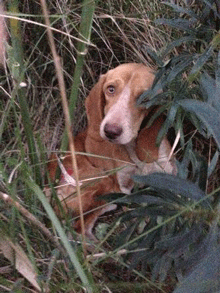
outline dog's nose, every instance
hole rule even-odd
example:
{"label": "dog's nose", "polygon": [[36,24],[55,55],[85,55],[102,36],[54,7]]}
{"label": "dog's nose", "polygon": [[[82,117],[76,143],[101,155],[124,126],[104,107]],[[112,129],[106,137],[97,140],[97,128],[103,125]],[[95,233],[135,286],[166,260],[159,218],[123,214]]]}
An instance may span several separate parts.
{"label": "dog's nose", "polygon": [[105,136],[109,139],[113,140],[120,136],[122,133],[123,132],[122,127],[115,123],[116,124],[112,124],[106,123],[104,129]]}

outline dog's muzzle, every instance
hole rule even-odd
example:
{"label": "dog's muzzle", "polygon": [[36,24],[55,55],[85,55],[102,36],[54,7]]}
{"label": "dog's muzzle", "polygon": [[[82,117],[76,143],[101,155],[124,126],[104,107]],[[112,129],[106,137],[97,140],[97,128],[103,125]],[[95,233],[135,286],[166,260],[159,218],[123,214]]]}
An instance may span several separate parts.
{"label": "dog's muzzle", "polygon": [[104,127],[104,133],[107,139],[112,140],[116,140],[121,135],[123,131],[122,127],[115,123],[111,124],[110,123],[106,123]]}

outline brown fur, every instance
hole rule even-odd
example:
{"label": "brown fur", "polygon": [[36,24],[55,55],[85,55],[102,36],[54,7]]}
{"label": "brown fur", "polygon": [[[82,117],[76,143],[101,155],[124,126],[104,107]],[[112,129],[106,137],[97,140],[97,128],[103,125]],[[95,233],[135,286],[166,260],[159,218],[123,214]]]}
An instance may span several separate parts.
{"label": "brown fur", "polygon": [[[83,181],[81,188],[83,210],[85,214],[85,226],[86,234],[92,238],[92,228],[97,218],[106,211],[115,208],[115,206],[103,206],[105,200],[98,200],[99,196],[107,193],[123,191],[129,193],[133,186],[131,175],[137,173],[142,173],[143,169],[145,174],[158,170],[157,166],[152,163],[158,160],[159,150],[155,143],[158,132],[163,122],[160,117],[150,128],[139,129],[144,117],[148,116],[149,110],[136,107],[136,101],[137,97],[152,85],[154,77],[152,70],[144,65],[134,63],[121,65],[101,76],[97,84],[94,86],[86,100],[86,110],[88,121],[88,126],[86,131],[75,137],[75,148],[77,152],[89,153],[100,157],[85,155],[77,155],[77,159],[79,178],[81,181],[87,178],[104,176],[89,183]],[[62,201],[64,208],[71,211],[75,217],[79,215],[78,199],[75,196],[75,187],[70,185],[62,187],[58,187],[58,195]],[[121,135],[116,138],[119,143],[110,140],[103,136],[100,129],[106,119],[109,124],[114,123],[117,127],[120,126],[123,130],[124,140],[130,140],[125,144],[120,143]],[[111,112],[120,99],[124,99],[128,115],[120,115],[120,110],[123,114],[123,109],[117,109]],[[57,166],[56,159],[50,162],[48,166],[51,179],[54,180]],[[72,172],[72,165],[70,156],[66,156],[63,161],[64,167]],[[168,158],[170,149],[169,142],[165,142],[166,147],[163,151]],[[107,87],[114,85],[115,90],[114,94],[109,95]],[[106,173],[118,168],[122,170],[105,177]],[[80,232],[80,224],[78,220],[74,227]],[[142,169],[138,167],[140,161],[144,162]],[[60,184],[64,183],[63,175],[61,175]],[[172,165],[167,172],[173,173]],[[126,122],[128,126],[124,130],[123,128]]]}

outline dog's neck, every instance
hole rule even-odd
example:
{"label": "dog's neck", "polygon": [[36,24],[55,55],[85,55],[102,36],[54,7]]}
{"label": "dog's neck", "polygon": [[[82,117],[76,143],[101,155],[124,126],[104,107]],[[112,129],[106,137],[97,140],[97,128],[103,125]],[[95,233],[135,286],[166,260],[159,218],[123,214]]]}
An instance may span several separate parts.
{"label": "dog's neck", "polygon": [[144,162],[140,161],[136,153],[136,139],[135,139],[130,142],[130,143],[125,146],[131,160],[137,167],[141,169],[142,167],[143,169],[143,166]]}

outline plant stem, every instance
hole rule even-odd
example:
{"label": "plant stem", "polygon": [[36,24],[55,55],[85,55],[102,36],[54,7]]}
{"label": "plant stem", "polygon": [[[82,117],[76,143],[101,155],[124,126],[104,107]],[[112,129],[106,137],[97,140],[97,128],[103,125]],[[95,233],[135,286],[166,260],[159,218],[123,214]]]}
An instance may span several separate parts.
{"label": "plant stem", "polygon": [[[87,47],[86,43],[89,43],[92,27],[93,15],[95,8],[95,1],[93,0],[84,0],[83,5],[81,17],[81,21],[79,31],[79,38],[83,41],[79,41],[77,45],[77,55],[75,68],[74,72],[73,81],[69,102],[69,109],[71,122],[73,122],[74,116],[74,111],[76,104],[78,95],[78,91],[80,86],[80,81],[82,74],[84,63],[85,56],[87,53]],[[61,150],[66,151],[68,147],[68,140],[67,133],[65,130],[61,146]]]}
{"label": "plant stem", "polygon": [[[14,80],[14,85],[15,83],[14,89],[16,92],[19,102],[24,129],[27,140],[29,151],[29,157],[32,165],[33,165],[36,181],[39,185],[41,182],[41,174],[39,166],[39,162],[36,150],[34,137],[33,134],[32,122],[31,121],[28,109],[28,104],[26,98],[26,92],[25,88],[21,86],[21,82],[24,80],[24,76],[25,68],[23,60],[23,52],[21,36],[20,29],[19,20],[11,18],[10,21],[12,48],[13,62],[11,65],[11,73]],[[11,0],[9,6],[10,12],[14,13],[18,13],[18,0]]]}

